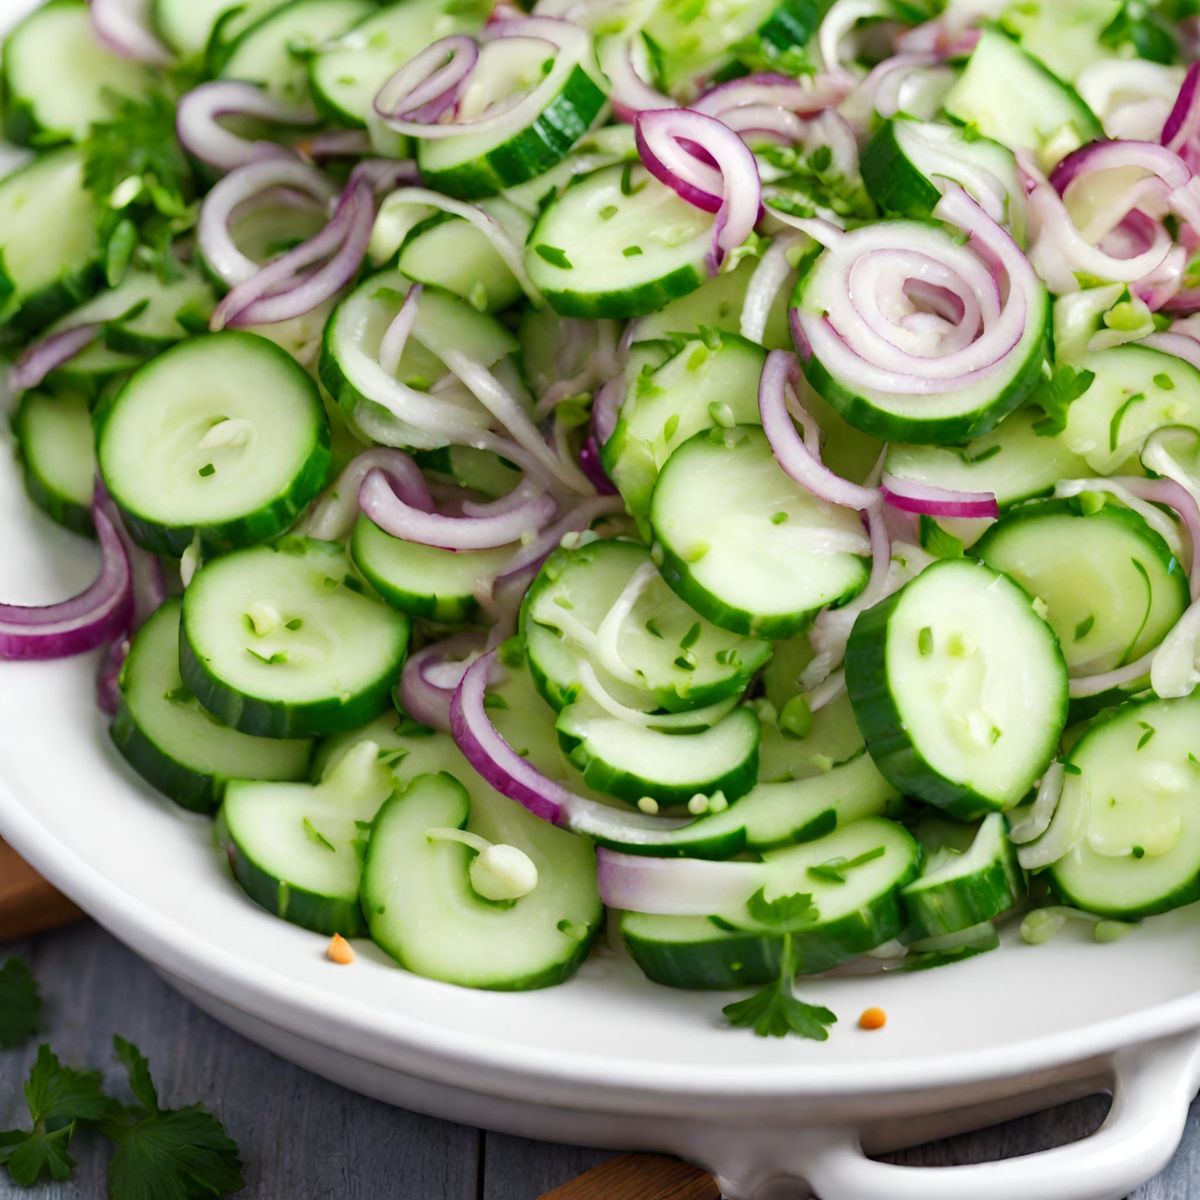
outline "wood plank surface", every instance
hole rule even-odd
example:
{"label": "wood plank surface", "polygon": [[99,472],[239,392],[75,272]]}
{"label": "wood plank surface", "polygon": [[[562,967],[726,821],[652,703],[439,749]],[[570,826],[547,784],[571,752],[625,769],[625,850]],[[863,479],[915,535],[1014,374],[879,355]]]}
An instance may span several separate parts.
{"label": "wood plank surface", "polygon": [[[138,1043],[148,1055],[167,1105],[201,1101],[219,1113],[240,1145],[246,1162],[246,1200],[537,1200],[614,1156],[607,1153],[488,1134],[397,1110],[353,1094],[290,1065],[220,1026],[178,995],[148,967],[93,924],[86,922],[27,940],[0,944],[0,960],[15,952],[27,958],[41,982],[47,1002],[45,1035],[65,1061],[104,1067],[112,1084],[111,1035],[118,1032]],[[1038,1149],[1085,1134],[1102,1120],[1105,1102],[1093,1098],[1041,1115],[893,1156],[896,1161],[926,1164],[977,1161]],[[105,1151],[90,1138],[79,1138],[74,1147],[80,1165],[72,1182],[25,1191],[7,1185],[0,1171],[0,1200],[103,1200]],[[1129,1200],[1200,1200],[1200,1106],[1194,1104],[1184,1142],[1171,1166]],[[21,1124],[20,1083],[35,1055],[32,1047],[0,1054],[0,1130]],[[562,1192],[552,1200],[626,1200],[615,1184],[611,1190]],[[701,1200],[703,1192],[627,1193],[630,1200]]]}

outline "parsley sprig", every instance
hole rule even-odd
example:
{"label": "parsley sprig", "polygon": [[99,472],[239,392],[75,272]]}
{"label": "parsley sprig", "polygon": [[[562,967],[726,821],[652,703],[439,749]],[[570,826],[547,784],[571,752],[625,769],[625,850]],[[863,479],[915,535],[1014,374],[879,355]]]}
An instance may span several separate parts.
{"label": "parsley sprig", "polygon": [[780,976],[754,995],[726,1006],[723,1012],[730,1026],[752,1028],[757,1036],[778,1038],[794,1035],[820,1041],[828,1039],[828,1027],[836,1022],[837,1016],[826,1007],[807,1004],[794,995],[794,979],[799,965],[796,959],[793,935],[815,921],[818,915],[810,894],[800,893],[784,896],[768,901],[762,888],[747,903],[752,918],[771,932],[781,936]]}
{"label": "parsley sprig", "polygon": [[11,958],[0,965],[0,1049],[11,1049],[21,1044],[36,1033],[39,1027],[40,1013],[42,1002],[38,986],[27,965],[22,959]]}
{"label": "parsley sprig", "polygon": [[1044,378],[1033,391],[1029,402],[1042,410],[1045,415],[1034,423],[1033,430],[1037,436],[1055,436],[1065,431],[1068,411],[1071,404],[1086,392],[1094,380],[1094,373],[1089,370],[1078,370],[1069,366],[1057,366],[1049,378]]}

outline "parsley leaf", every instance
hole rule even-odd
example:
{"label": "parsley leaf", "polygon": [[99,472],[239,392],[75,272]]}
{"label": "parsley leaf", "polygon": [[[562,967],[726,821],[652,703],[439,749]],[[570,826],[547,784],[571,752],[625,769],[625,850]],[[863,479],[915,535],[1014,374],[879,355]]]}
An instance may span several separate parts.
{"label": "parsley leaf", "polygon": [[48,1045],[42,1044],[24,1089],[25,1101],[31,1120],[31,1129],[0,1132],[0,1163],[18,1186],[27,1187],[46,1177],[60,1182],[68,1178],[76,1163],[68,1149],[77,1120],[98,1121],[112,1109],[112,1102],[103,1094],[99,1072],[74,1070],[61,1064]]}
{"label": "parsley leaf", "polygon": [[102,1122],[101,1131],[118,1145],[108,1169],[108,1194],[111,1200],[192,1200],[235,1193],[244,1186],[238,1149],[215,1116],[198,1104],[175,1110],[161,1110],[146,1058],[134,1045],[119,1037],[114,1038],[114,1053],[125,1067],[137,1104]]}
{"label": "parsley leaf", "polygon": [[37,984],[24,960],[11,958],[0,965],[0,1049],[11,1049],[21,1044],[37,1032],[42,1001]]}
{"label": "parsley leaf", "polygon": [[767,901],[761,888],[748,903],[749,914],[759,923],[782,935],[779,977],[755,994],[724,1007],[722,1011],[731,1027],[752,1028],[759,1037],[784,1037],[790,1034],[820,1041],[828,1039],[828,1026],[836,1022],[836,1015],[828,1009],[801,1001],[795,995],[793,981],[797,971],[793,933],[817,918],[810,894],[798,893]]}
{"label": "parsley leaf", "polygon": [[1095,378],[1094,373],[1089,370],[1078,371],[1068,366],[1055,367],[1052,376],[1041,381],[1030,396],[1030,403],[1042,409],[1045,415],[1034,423],[1033,428],[1036,436],[1055,436],[1063,432],[1066,426],[1068,407],[1088,390]]}
{"label": "parsley leaf", "polygon": [[180,269],[170,251],[175,238],[193,228],[198,214],[195,183],[190,166],[175,133],[176,100],[166,90],[157,89],[137,98],[108,94],[111,116],[94,124],[82,145],[85,183],[100,203],[100,237],[106,248],[106,274],[109,287],[119,283],[130,263],[156,271],[165,281],[177,277]]}
{"label": "parsley leaf", "polygon": [[919,521],[919,542],[922,548],[930,554],[940,558],[961,558],[965,556],[965,547],[963,542],[941,527],[935,519],[923,513]]}

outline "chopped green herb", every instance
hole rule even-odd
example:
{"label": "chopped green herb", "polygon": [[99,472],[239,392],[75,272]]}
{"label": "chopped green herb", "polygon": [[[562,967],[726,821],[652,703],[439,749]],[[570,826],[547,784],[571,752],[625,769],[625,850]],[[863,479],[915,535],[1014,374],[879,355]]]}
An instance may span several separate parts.
{"label": "chopped green herb", "polygon": [[307,838],[315,844],[321,846],[325,849],[331,852],[336,852],[336,847],[323,835],[316,828],[312,822],[308,817],[304,817],[302,821],[302,825]]}
{"label": "chopped green herb", "polygon": [[1120,436],[1120,429],[1124,418],[1129,409],[1139,402],[1143,402],[1146,398],[1144,393],[1135,393],[1127,398],[1119,407],[1110,422],[1109,437],[1109,446],[1110,452],[1115,452],[1119,444]]}
{"label": "chopped green herb", "polygon": [[805,738],[811,733],[813,724],[813,713],[807,697],[801,693],[789,698],[778,714],[778,726],[784,733],[796,738]]}
{"label": "chopped green herb", "polygon": [[1168,391],[1174,390],[1175,385],[1173,380],[1169,375],[1160,372],[1155,374],[1152,378],[1153,383],[1161,390]]}
{"label": "chopped green herb", "polygon": [[247,647],[247,653],[266,665],[282,665],[287,663],[288,659],[288,655],[286,651],[277,651],[268,656],[262,654],[251,648]]}
{"label": "chopped green herb", "polygon": [[1036,436],[1054,436],[1066,429],[1067,413],[1070,405],[1088,390],[1095,378],[1094,373],[1089,370],[1078,371],[1068,366],[1055,367],[1051,376],[1042,380],[1032,393],[1029,402],[1042,409],[1045,416],[1034,423],[1033,429]]}
{"label": "chopped green herb", "polygon": [[965,465],[977,465],[990,459],[1001,452],[1002,447],[998,444],[994,444],[976,453],[972,454],[965,449],[958,451],[959,456]]}
{"label": "chopped green herb", "polygon": [[1082,775],[1082,770],[1077,764],[1069,762],[1063,763],[1063,769],[1065,774],[1074,775]]}
{"label": "chopped green herb", "polygon": [[965,556],[964,543],[942,528],[933,517],[922,514],[919,521],[919,540],[921,547],[934,556],[941,558],[961,558]]}
{"label": "chopped green herb", "polygon": [[680,641],[679,646],[684,650],[690,649],[700,638],[702,631],[700,623],[696,622],[691,625]]}
{"label": "chopped green herb", "polygon": [[597,214],[601,220],[607,221],[617,214],[618,210],[618,206],[614,205],[606,205],[599,210]]}
{"label": "chopped green herb", "polygon": [[918,634],[918,648],[920,656],[928,656],[933,653],[934,645],[933,633],[931,627],[926,626],[921,628]]}
{"label": "chopped green herb", "polygon": [[789,515],[786,511],[781,511],[774,512],[770,518],[773,525],[780,525],[787,522]]}
{"label": "chopped green herb", "polygon": [[539,242],[534,248],[536,253],[544,260],[561,269],[572,269],[572,263],[563,249]]}
{"label": "chopped green herb", "polygon": [[695,670],[697,663],[695,656],[690,653],[685,651],[673,660],[676,667],[682,670],[690,671]]}
{"label": "chopped green herb", "polygon": [[1144,857],[1146,852],[1143,846],[1135,845],[1131,849],[1132,858],[1140,860]]}
{"label": "chopped green herb", "polygon": [[630,196],[635,194],[645,186],[644,182],[635,186],[632,181],[632,174],[634,166],[634,162],[628,162],[624,164],[621,177],[620,188],[623,195]]}
{"label": "chopped green herb", "polygon": [[510,707],[508,700],[502,695],[495,693],[486,693],[483,701],[485,709],[494,710],[508,710]]}
{"label": "chopped green herb", "polygon": [[679,414],[671,414],[664,423],[663,428],[663,437],[664,441],[669,442],[673,439],[680,425],[680,418]]}
{"label": "chopped green herb", "polygon": [[1074,640],[1077,642],[1085,638],[1093,628],[1095,623],[1095,616],[1090,614],[1075,626],[1074,635]]}
{"label": "chopped green herb", "polygon": [[641,256],[643,252],[642,248],[637,245],[632,245],[625,247],[622,251],[622,255],[627,258]]}
{"label": "chopped green herb", "polygon": [[198,469],[198,475],[202,478],[206,478],[215,474],[216,470],[215,465],[211,463],[207,463]]}
{"label": "chopped green herb", "polygon": [[1138,726],[1144,731],[1140,737],[1136,745],[1136,749],[1140,751],[1151,741],[1156,732],[1156,728],[1149,724],[1143,721],[1137,721]]}
{"label": "chopped green herb", "polygon": [[645,628],[653,637],[662,639],[664,636],[659,626],[656,618],[652,617],[645,622]]}
{"label": "chopped green herb", "polygon": [[303,627],[303,620],[297,617],[289,620],[284,624],[284,628],[289,631],[297,631]]}
{"label": "chopped green herb", "polygon": [[846,872],[883,856],[886,851],[882,845],[850,859],[839,856],[808,868],[808,875],[821,881],[834,884],[844,884]]}

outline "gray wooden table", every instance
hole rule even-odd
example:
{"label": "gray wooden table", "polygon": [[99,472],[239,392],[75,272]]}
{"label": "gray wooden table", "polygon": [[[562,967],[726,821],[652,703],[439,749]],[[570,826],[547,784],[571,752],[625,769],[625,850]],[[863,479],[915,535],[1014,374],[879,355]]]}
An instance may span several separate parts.
{"label": "gray wooden table", "polygon": [[[83,924],[29,941],[0,946],[0,961],[12,953],[24,955],[35,971],[46,998],[46,1036],[65,1063],[106,1066],[111,1082],[110,1039],[116,1031],[137,1043],[148,1056],[167,1107],[201,1101],[217,1112],[241,1147],[246,1164],[246,1198],[266,1200],[533,1200],[609,1156],[603,1152],[533,1142],[480,1131],[404,1112],[350,1093],[279,1059],[223,1028],[178,995],[141,961],[93,924]],[[1092,1131],[1103,1117],[1107,1102],[1093,1097],[1041,1115],[896,1156],[897,1161],[931,1163],[978,1161],[1042,1148]],[[102,1200],[105,1152],[92,1138],[80,1138],[74,1149],[80,1165],[72,1181],[27,1193],[0,1180],[0,1200]],[[1200,1200],[1200,1100],[1193,1107],[1185,1142],[1170,1167],[1130,1200]],[[20,1125],[24,1116],[19,1087],[35,1054],[33,1049],[0,1053],[0,1130]]]}

